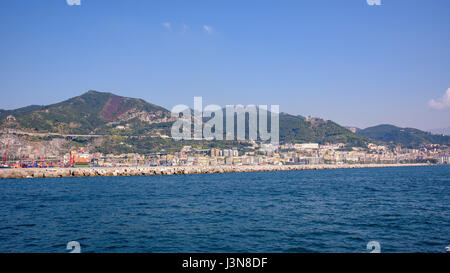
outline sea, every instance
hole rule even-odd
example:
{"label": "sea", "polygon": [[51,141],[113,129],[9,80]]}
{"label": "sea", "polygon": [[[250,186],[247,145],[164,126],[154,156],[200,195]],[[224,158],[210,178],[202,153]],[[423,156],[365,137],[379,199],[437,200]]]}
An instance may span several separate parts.
{"label": "sea", "polygon": [[375,168],[244,173],[119,177],[6,179],[0,180],[0,252],[13,253],[34,252],[43,253],[68,253],[68,243],[75,241],[80,252],[111,253],[168,253],[185,252],[198,253],[249,252],[264,253],[268,252],[285,253],[364,253],[372,251],[369,242],[377,244],[380,252],[426,252],[441,253],[450,243],[450,165],[435,166]]}

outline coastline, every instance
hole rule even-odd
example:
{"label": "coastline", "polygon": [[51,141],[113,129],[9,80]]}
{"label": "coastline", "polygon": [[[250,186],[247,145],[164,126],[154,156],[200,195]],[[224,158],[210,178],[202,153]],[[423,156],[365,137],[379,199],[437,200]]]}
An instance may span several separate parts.
{"label": "coastline", "polygon": [[72,177],[118,176],[136,176],[159,175],[176,175],[199,174],[231,173],[254,172],[292,171],[299,170],[314,170],[337,169],[372,168],[393,167],[402,167],[429,166],[434,164],[428,164],[423,163],[419,164],[352,164],[330,165],[325,164],[309,165],[287,165],[239,166],[210,166],[206,167],[198,166],[185,166],[151,167],[109,167],[87,168],[49,168],[9,169],[0,169],[0,179],[17,178],[49,178]]}

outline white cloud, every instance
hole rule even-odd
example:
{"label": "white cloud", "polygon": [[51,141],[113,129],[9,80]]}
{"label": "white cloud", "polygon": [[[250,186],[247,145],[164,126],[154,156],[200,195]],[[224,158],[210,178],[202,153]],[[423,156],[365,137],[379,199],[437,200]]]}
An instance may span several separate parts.
{"label": "white cloud", "polygon": [[439,109],[438,110],[450,107],[450,88],[448,88],[444,95],[436,100],[435,99],[431,99],[429,102],[429,106],[435,109]]}
{"label": "white cloud", "polygon": [[203,25],[204,32],[205,30],[208,34],[212,34],[213,32],[213,28],[212,27],[207,25]]}
{"label": "white cloud", "polygon": [[171,23],[169,22],[164,22],[163,21],[162,26],[168,29],[169,30],[171,30]]}
{"label": "white cloud", "polygon": [[366,1],[368,5],[372,6],[375,5],[380,6],[381,4],[381,0],[368,0]]}
{"label": "white cloud", "polygon": [[76,5],[79,6],[81,5],[81,0],[66,0],[66,3],[70,6]]}
{"label": "white cloud", "polygon": [[183,34],[189,31],[190,29],[190,27],[188,25],[184,24],[182,24],[182,32]]}

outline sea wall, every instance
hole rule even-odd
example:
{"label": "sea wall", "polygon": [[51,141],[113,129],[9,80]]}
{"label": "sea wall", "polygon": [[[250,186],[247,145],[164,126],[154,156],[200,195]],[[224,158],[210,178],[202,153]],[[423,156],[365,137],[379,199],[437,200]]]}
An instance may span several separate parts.
{"label": "sea wall", "polygon": [[358,168],[393,167],[422,166],[429,164],[352,164],[332,165],[323,164],[319,165],[284,165],[276,166],[272,165],[254,166],[214,166],[202,167],[198,166],[170,167],[119,167],[109,168],[105,167],[95,168],[50,168],[46,169],[42,168],[14,169],[0,169],[0,179],[13,178],[45,178],[68,177],[114,176],[132,176],[155,175],[177,175],[190,174],[223,173],[254,172],[279,171],[308,170],[333,169]]}

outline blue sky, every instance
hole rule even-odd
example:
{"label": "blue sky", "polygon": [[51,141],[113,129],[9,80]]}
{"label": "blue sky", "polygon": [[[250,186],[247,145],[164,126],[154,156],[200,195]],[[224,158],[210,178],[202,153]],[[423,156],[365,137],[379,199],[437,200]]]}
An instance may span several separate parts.
{"label": "blue sky", "polygon": [[0,109],[11,109],[32,104],[50,104],[78,95],[91,89],[112,92],[120,95],[141,98],[170,109],[177,104],[193,105],[193,96],[203,96],[204,104],[280,104],[280,111],[296,114],[319,116],[346,125],[365,127],[383,123],[427,129],[450,127],[450,104],[443,97],[450,85],[450,0],[382,0],[382,6],[368,6],[365,0],[305,0],[281,1],[199,0],[161,1],[131,0],[81,0],[81,6],[68,6],[65,0],[3,0],[0,9]]}

